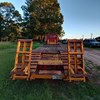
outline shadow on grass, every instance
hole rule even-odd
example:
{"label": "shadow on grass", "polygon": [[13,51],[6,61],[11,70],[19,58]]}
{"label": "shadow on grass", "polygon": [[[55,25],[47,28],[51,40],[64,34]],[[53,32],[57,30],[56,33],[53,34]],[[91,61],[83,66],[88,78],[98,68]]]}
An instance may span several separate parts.
{"label": "shadow on grass", "polygon": [[2,91],[0,97],[4,100],[4,99],[11,100],[11,99],[16,100],[68,100],[66,99],[71,100],[91,100],[91,99],[95,100],[99,100],[99,90],[98,92],[97,88],[93,87],[91,83],[89,82],[84,83],[82,82],[73,82],[71,83],[58,80],[35,80],[31,81],[21,80],[12,81],[12,80],[7,79],[5,80],[0,81],[2,82],[2,89],[0,88],[1,90],[0,91]]}

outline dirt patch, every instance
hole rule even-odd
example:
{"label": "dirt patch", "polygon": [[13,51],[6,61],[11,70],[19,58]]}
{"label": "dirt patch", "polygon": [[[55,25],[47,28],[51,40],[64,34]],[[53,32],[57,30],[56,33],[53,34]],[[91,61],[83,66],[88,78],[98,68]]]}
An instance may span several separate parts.
{"label": "dirt patch", "polygon": [[100,85],[100,66],[97,65],[90,61],[86,59],[85,60],[85,65],[88,77],[89,81],[90,81],[96,84],[96,85]]}

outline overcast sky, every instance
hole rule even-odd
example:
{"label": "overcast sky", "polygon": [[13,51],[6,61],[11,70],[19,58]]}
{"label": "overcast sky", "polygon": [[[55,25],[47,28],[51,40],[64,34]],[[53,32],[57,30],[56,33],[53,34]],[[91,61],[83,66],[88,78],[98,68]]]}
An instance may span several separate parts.
{"label": "overcast sky", "polygon": [[[63,13],[64,19],[63,28],[66,34],[65,34],[64,38],[82,38],[83,34],[84,36],[84,38],[89,38],[91,37],[91,33],[92,33],[94,38],[98,36],[100,36],[100,0],[58,0],[60,4],[61,10],[62,15]],[[21,11],[21,6],[24,5],[26,0],[0,0],[0,2],[5,2],[3,1],[10,2],[11,2],[20,13],[23,14],[22,9]]]}

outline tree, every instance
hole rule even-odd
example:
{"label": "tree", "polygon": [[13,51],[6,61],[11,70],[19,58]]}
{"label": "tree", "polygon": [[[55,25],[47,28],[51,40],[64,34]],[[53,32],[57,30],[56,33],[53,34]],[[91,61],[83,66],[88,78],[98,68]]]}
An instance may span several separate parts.
{"label": "tree", "polygon": [[60,35],[59,38],[62,39],[62,37],[63,37],[65,33],[64,30],[62,30]]}
{"label": "tree", "polygon": [[0,33],[1,35],[0,36],[3,37],[7,36],[11,39],[14,39],[20,36],[20,28],[21,20],[21,16],[17,10],[15,10],[15,6],[14,8],[13,4],[6,2],[2,2],[4,3],[0,3]]}
{"label": "tree", "polygon": [[24,10],[24,29],[26,29],[25,32],[27,35],[27,36],[32,37],[39,35],[43,35],[52,33],[56,33],[56,34],[60,35],[62,31],[62,26],[61,26],[63,22],[63,16],[60,12],[60,8],[59,4],[57,0],[26,0],[26,6],[22,6],[23,12]]}
{"label": "tree", "polygon": [[0,38],[2,35],[2,31],[3,27],[2,24],[4,19],[2,15],[0,13]]}

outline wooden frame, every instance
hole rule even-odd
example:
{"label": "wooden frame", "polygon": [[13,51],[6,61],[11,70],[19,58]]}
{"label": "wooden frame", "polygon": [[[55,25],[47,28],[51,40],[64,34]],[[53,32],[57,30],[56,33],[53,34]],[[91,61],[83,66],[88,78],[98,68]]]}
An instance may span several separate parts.
{"label": "wooden frame", "polygon": [[[84,53],[83,44],[83,40],[75,40],[71,39],[67,40],[68,42],[68,44],[66,46],[66,51],[63,51],[61,46],[59,45],[46,45],[42,47],[41,46],[40,51],[38,50],[32,50],[32,44],[33,44],[32,40],[28,39],[24,40],[25,39],[20,39],[19,41],[18,39],[18,44],[17,48],[15,61],[15,65],[11,73],[11,79],[14,80],[19,79],[23,79],[30,80],[38,78],[47,79],[58,79],[69,80],[69,82],[74,81],[81,81],[85,82],[86,80],[86,74],[84,64]],[[50,73],[44,74],[40,74],[39,71],[42,70],[46,71],[47,70],[52,72]],[[55,74],[54,75],[53,70],[55,70],[55,72],[59,71],[62,73],[59,75]],[[52,51],[47,52],[49,51],[44,52],[45,48]],[[41,50],[41,48],[43,48],[43,50]],[[46,70],[45,68],[46,66]],[[49,68],[50,66],[50,70]],[[53,51],[54,50],[56,51]]]}
{"label": "wooden frame", "polygon": [[[80,80],[85,82],[86,80],[85,75],[86,77],[86,74],[84,64],[84,55],[83,44],[83,40],[68,40],[68,60],[69,74],[69,79],[70,83],[72,81],[80,81]],[[75,56],[74,57],[74,64],[72,68],[71,59],[71,55]],[[81,76],[82,77],[78,77],[77,72],[79,75],[80,76],[80,72],[81,74]],[[80,60],[80,64],[79,66],[79,62]],[[79,57],[81,58],[78,58]]]}
{"label": "wooden frame", "polygon": [[[17,50],[16,55],[15,61],[15,65],[12,71],[11,72],[11,76],[12,80],[19,79],[28,79],[28,78],[30,75],[30,65],[31,61],[30,63],[32,51],[32,45],[33,43],[31,39],[25,39],[27,40],[21,39],[19,39],[18,42]],[[29,54],[28,59],[29,60],[26,66],[25,62],[25,56],[28,54],[28,56]],[[21,58],[20,56],[21,54]],[[23,76],[22,74],[23,72]],[[18,66],[19,65],[21,66]]]}

